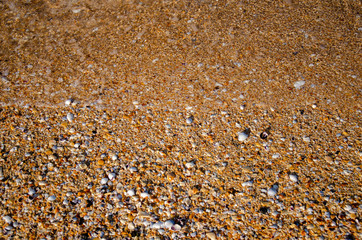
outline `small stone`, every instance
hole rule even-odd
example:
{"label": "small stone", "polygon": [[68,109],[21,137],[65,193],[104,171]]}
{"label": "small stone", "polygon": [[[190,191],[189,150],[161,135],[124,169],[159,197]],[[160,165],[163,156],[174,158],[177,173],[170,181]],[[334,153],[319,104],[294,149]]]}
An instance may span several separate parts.
{"label": "small stone", "polygon": [[33,196],[36,192],[33,188],[29,188],[28,194],[31,196]]}
{"label": "small stone", "polygon": [[249,187],[253,186],[253,181],[248,181],[241,184],[243,185],[241,186],[245,187]]}
{"label": "small stone", "polygon": [[68,99],[65,101],[65,105],[69,105],[74,101],[72,99]]}
{"label": "small stone", "polygon": [[191,116],[186,119],[186,123],[189,124],[193,123],[194,119],[194,118],[195,117]]}
{"label": "small stone", "polygon": [[5,222],[9,224],[12,223],[12,218],[11,217],[7,215],[8,216],[4,216],[3,219]]}
{"label": "small stone", "polygon": [[146,192],[144,192],[140,194],[141,199],[142,198],[146,198],[150,197],[150,194]]}
{"label": "small stone", "polygon": [[109,179],[107,178],[102,178],[101,181],[102,186],[103,185],[107,184],[107,183]]}
{"label": "small stone", "polygon": [[295,174],[291,174],[290,173],[289,178],[292,182],[298,182],[298,176]]}
{"label": "small stone", "polygon": [[206,236],[211,240],[216,240],[216,234],[212,232],[208,232],[207,234],[206,232]]}
{"label": "small stone", "polygon": [[181,226],[178,224],[174,224],[171,229],[174,231],[180,231],[181,230]]}
{"label": "small stone", "polygon": [[139,170],[135,167],[132,167],[129,169],[131,173],[136,172]]}
{"label": "small stone", "polygon": [[135,227],[134,223],[130,222],[129,224],[128,222],[128,229],[132,231],[136,228]]}
{"label": "small stone", "polygon": [[53,201],[57,198],[55,197],[57,196],[53,195],[48,197],[48,201]]}
{"label": "small stone", "polygon": [[194,167],[195,165],[195,163],[193,162],[189,162],[185,164],[185,167],[189,169]]}
{"label": "small stone", "polygon": [[297,89],[300,89],[305,83],[305,81],[297,81],[294,83],[294,87]]}
{"label": "small stone", "polygon": [[114,173],[108,173],[108,176],[109,180],[113,181],[111,180],[115,179],[116,175],[115,173]]}
{"label": "small stone", "polygon": [[174,224],[174,221],[173,220],[169,220],[164,223],[164,227],[168,229],[171,229]]}
{"label": "small stone", "polygon": [[269,197],[273,197],[277,195],[278,188],[278,184],[277,186],[276,184],[271,187],[273,188],[270,188],[267,192],[267,193]]}
{"label": "small stone", "polygon": [[247,129],[246,129],[242,132],[238,134],[238,140],[242,142],[246,140],[250,135],[251,131],[248,127]]}
{"label": "small stone", "polygon": [[132,188],[131,190],[129,190],[125,193],[129,196],[134,196],[135,194],[135,192]]}
{"label": "small stone", "polygon": [[74,114],[70,113],[68,113],[67,115],[67,119],[70,123],[71,122],[74,120]]}

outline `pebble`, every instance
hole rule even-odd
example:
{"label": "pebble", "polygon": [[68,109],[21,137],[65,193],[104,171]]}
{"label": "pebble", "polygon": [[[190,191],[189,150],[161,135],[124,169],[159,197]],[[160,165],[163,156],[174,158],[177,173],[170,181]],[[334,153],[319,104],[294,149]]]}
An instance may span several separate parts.
{"label": "pebble", "polygon": [[6,223],[11,224],[13,220],[12,219],[11,217],[7,215],[8,216],[3,216],[3,219]]}
{"label": "pebble", "polygon": [[113,180],[115,179],[116,175],[115,173],[108,173],[108,179],[112,181]]}
{"label": "pebble", "polygon": [[294,86],[296,89],[300,89],[303,85],[304,87],[305,82],[306,81],[296,81],[294,84]]}
{"label": "pebble", "polygon": [[48,201],[53,201],[57,198],[55,197],[57,196],[53,195],[48,197]]}
{"label": "pebble", "polygon": [[291,174],[290,173],[289,178],[292,182],[298,182],[298,176],[295,174]]}
{"label": "pebble", "polygon": [[74,120],[74,114],[70,113],[68,113],[67,115],[67,119],[70,123],[71,122]]}
{"label": "pebble", "polygon": [[247,129],[246,129],[242,132],[238,134],[238,140],[242,142],[246,140],[250,135],[251,131],[248,127]]}
{"label": "pebble", "polygon": [[107,183],[109,179],[107,178],[102,178],[101,181],[102,186],[103,185],[107,184]]}
{"label": "pebble", "polygon": [[206,232],[206,236],[211,240],[216,240],[216,234],[212,232],[208,232],[207,234]]}
{"label": "pebble", "polygon": [[193,162],[189,162],[185,164],[185,167],[189,169],[195,167],[195,163]]}
{"label": "pebble", "polygon": [[125,193],[129,196],[134,196],[135,194],[135,192],[132,188],[131,190],[129,190]]}
{"label": "pebble", "polygon": [[191,116],[187,118],[186,121],[187,124],[192,124],[194,120],[194,118],[195,117]]}
{"label": "pebble", "polygon": [[277,195],[278,188],[277,188],[275,184],[272,188],[268,189],[267,193],[269,197],[273,197]]}

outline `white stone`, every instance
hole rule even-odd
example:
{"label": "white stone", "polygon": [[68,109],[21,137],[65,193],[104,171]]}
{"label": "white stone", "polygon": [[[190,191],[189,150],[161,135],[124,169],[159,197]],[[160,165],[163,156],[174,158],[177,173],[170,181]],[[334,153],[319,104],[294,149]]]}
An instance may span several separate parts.
{"label": "white stone", "polygon": [[12,223],[12,218],[11,217],[7,215],[8,216],[4,216],[3,219],[5,222],[9,224]]}
{"label": "white stone", "polygon": [[141,199],[142,198],[146,198],[150,197],[150,194],[146,192],[144,192],[140,194]]}
{"label": "white stone", "polygon": [[246,140],[250,135],[250,129],[246,128],[248,129],[246,129],[242,132],[238,134],[238,140],[242,142]]}
{"label": "white stone", "polygon": [[305,83],[305,81],[298,81],[294,83],[294,86],[296,89],[300,89]]}
{"label": "white stone", "polygon": [[134,173],[132,172],[137,172],[139,170],[135,167],[131,167],[130,170],[130,172]]}
{"label": "white stone", "polygon": [[174,224],[171,229],[174,231],[180,231],[181,230],[181,226],[178,224]]}
{"label": "white stone", "polygon": [[170,220],[168,220],[164,223],[164,227],[168,229],[171,229],[174,224],[174,221]]}
{"label": "white stone", "polygon": [[107,184],[107,183],[109,179],[107,178],[103,178],[102,177],[101,182],[102,185]]}
{"label": "white stone", "polygon": [[57,196],[53,195],[48,197],[48,201],[53,201],[57,198],[55,197]]}
{"label": "white stone", "polygon": [[159,229],[163,227],[164,225],[164,223],[162,222],[156,222],[158,223],[153,223],[155,224],[151,225],[151,228],[155,229]]}
{"label": "white stone", "polygon": [[295,174],[290,174],[289,177],[290,180],[294,182],[298,182],[298,176]]}
{"label": "white stone", "polygon": [[35,194],[36,192],[33,188],[29,188],[28,194],[31,196]]}
{"label": "white stone", "polygon": [[115,173],[114,173],[108,173],[108,176],[109,180],[113,181],[111,180],[115,179],[116,175]]}
{"label": "white stone", "polygon": [[191,124],[194,120],[193,116],[191,116],[187,118],[186,121],[187,124]]}
{"label": "white stone", "polygon": [[134,196],[135,194],[135,192],[132,188],[131,190],[129,190],[125,193],[129,196]]}
{"label": "white stone", "polygon": [[71,122],[74,120],[74,114],[70,113],[68,113],[67,115],[67,119],[70,123]]}
{"label": "white stone", "polygon": [[267,192],[267,193],[269,197],[273,197],[277,194],[277,190],[274,188],[270,188]]}
{"label": "white stone", "polygon": [[70,105],[72,103],[72,99],[69,99],[65,101],[66,106],[67,105]]}
{"label": "white stone", "polygon": [[253,186],[253,181],[248,181],[243,183],[242,184],[243,187],[248,187]]}
{"label": "white stone", "polygon": [[194,167],[195,165],[195,163],[191,162],[189,162],[185,164],[185,167],[189,169]]}

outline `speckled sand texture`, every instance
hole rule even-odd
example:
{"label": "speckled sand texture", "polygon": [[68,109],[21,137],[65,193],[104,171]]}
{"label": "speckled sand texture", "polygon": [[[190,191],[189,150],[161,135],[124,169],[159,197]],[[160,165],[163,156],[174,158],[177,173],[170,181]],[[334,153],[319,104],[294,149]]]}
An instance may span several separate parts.
{"label": "speckled sand texture", "polygon": [[0,7],[0,239],[311,239],[362,239],[361,106],[361,2],[352,0],[277,1],[18,1],[2,0]]}

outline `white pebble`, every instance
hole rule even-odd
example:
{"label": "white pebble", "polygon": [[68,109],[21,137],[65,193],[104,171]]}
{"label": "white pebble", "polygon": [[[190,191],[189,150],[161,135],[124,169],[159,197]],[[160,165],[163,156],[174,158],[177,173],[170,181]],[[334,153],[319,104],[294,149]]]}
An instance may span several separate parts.
{"label": "white pebble", "polygon": [[118,156],[115,154],[114,153],[111,157],[112,160],[114,161],[118,159]]}
{"label": "white pebble", "polygon": [[67,119],[70,123],[71,122],[74,120],[74,114],[70,113],[68,113],[67,115]]}
{"label": "white pebble", "polygon": [[125,193],[129,196],[134,196],[135,194],[135,192],[132,188],[131,190],[129,190]]}
{"label": "white pebble", "polygon": [[129,224],[128,222],[128,226],[129,230],[133,231],[135,228],[135,227],[134,223],[130,222]]}
{"label": "white pebble", "polygon": [[270,188],[267,192],[267,193],[269,197],[273,197],[277,194],[277,190],[273,188]]}
{"label": "white pebble", "polygon": [[111,180],[115,179],[116,175],[115,173],[114,173],[108,173],[108,176],[109,180],[113,181]]}
{"label": "white pebble", "polygon": [[248,187],[253,186],[253,181],[248,181],[243,183],[242,184],[243,187]]}
{"label": "white pebble", "polygon": [[142,198],[146,198],[150,197],[150,194],[146,192],[144,192],[140,194],[141,199]]}
{"label": "white pebble", "polygon": [[194,167],[195,165],[195,163],[191,162],[189,162],[185,164],[185,167],[189,169]]}
{"label": "white pebble", "polygon": [[278,154],[274,154],[273,153],[272,158],[275,159],[280,157],[280,154],[276,153]]}
{"label": "white pebble", "polygon": [[3,219],[5,222],[9,224],[12,223],[12,218],[9,216],[4,216]]}
{"label": "white pebble", "polygon": [[66,106],[67,105],[70,105],[71,104],[73,100],[71,99],[69,99],[65,101]]}
{"label": "white pebble", "polygon": [[164,225],[164,223],[162,222],[156,222],[158,223],[153,223],[155,224],[151,225],[151,228],[155,229],[159,229],[163,227]]}
{"label": "white pebble", "polygon": [[136,172],[139,170],[135,167],[131,167],[130,170],[131,173]]}
{"label": "white pebble", "polygon": [[57,196],[53,195],[48,197],[48,201],[53,201],[57,198],[55,197]]}
{"label": "white pebble", "polygon": [[296,89],[300,89],[305,83],[305,81],[298,81],[294,83],[294,86]]}
{"label": "white pebble", "polygon": [[295,174],[290,174],[289,176],[290,180],[294,182],[298,182],[298,176]]}
{"label": "white pebble", "polygon": [[164,227],[168,229],[171,229],[174,224],[174,222],[175,221],[169,220],[164,223]]}
{"label": "white pebble", "polygon": [[35,194],[36,192],[33,188],[29,188],[28,194],[31,196]]}
{"label": "white pebble", "polygon": [[181,230],[181,226],[178,224],[174,224],[176,225],[173,225],[171,229],[174,231],[180,231]]}
{"label": "white pebble", "polygon": [[249,128],[246,129],[242,132],[238,134],[238,140],[242,142],[246,140],[250,135],[250,131],[251,132]]}
{"label": "white pebble", "polygon": [[187,118],[186,121],[187,124],[191,124],[194,120],[194,118],[195,117],[191,116]]}
{"label": "white pebble", "polygon": [[304,136],[303,139],[304,142],[310,142],[310,138],[306,136]]}
{"label": "white pebble", "polygon": [[107,184],[107,183],[109,179],[107,178],[103,178],[102,177],[101,182],[102,185]]}

